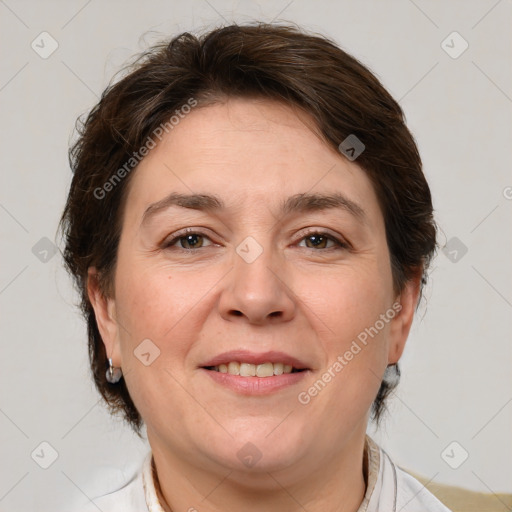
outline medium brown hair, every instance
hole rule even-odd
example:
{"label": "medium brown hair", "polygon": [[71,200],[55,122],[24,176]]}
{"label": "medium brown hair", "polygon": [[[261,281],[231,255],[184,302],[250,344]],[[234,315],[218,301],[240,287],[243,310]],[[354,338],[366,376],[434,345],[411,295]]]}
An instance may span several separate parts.
{"label": "medium brown hair", "polygon": [[[307,33],[295,26],[258,23],[219,28],[198,37],[184,33],[143,53],[123,78],[108,87],[85,120],[77,122],[79,138],[70,150],[70,163],[74,174],[60,225],[65,239],[64,261],[81,294],[81,309],[87,322],[91,368],[96,387],[113,412],[120,411],[139,436],[143,421],[130,396],[124,380],[112,385],[106,381],[107,357],[87,291],[88,268],[95,267],[99,271],[101,288],[106,296],[112,295],[114,271],[123,218],[127,187],[137,163],[134,157],[158,129],[194,97],[200,107],[227,97],[255,97],[276,100],[309,113],[321,137],[336,150],[348,136],[356,136],[366,147],[357,158],[357,163],[367,174],[375,189],[384,218],[395,289],[398,293],[409,279],[425,273],[436,246],[436,233],[430,191],[422,170],[422,163],[413,137],[406,126],[403,111],[369,69],[325,37]],[[399,368],[394,366],[387,371],[372,408],[373,418],[379,420],[385,407],[385,399],[398,382]]]}

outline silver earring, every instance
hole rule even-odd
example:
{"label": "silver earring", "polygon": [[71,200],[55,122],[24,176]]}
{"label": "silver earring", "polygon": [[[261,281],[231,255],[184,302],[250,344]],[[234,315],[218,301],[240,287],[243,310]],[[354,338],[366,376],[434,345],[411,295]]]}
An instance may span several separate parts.
{"label": "silver earring", "polygon": [[106,372],[106,379],[109,383],[113,384],[118,383],[122,376],[122,369],[118,367],[114,367],[111,358],[108,359],[109,365],[109,367]]}

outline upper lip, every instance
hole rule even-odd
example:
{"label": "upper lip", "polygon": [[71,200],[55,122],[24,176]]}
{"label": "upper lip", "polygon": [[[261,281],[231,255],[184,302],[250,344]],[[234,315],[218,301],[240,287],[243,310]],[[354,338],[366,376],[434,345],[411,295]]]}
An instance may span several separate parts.
{"label": "upper lip", "polygon": [[286,365],[290,365],[294,368],[299,369],[309,369],[307,364],[300,360],[283,352],[277,351],[270,351],[257,353],[244,350],[234,350],[222,353],[205,362],[201,367],[206,367],[217,366],[221,364],[227,364],[234,361],[239,362],[255,364],[255,365],[269,362],[274,363],[282,363]]}

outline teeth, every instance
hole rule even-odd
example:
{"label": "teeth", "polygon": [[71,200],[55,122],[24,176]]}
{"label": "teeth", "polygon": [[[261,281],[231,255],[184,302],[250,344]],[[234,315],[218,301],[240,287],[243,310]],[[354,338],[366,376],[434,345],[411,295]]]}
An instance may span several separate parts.
{"label": "teeth", "polygon": [[227,373],[231,375],[235,375],[245,377],[267,377],[291,373],[293,368],[292,365],[286,365],[282,363],[274,363],[268,362],[261,364],[241,363],[234,361],[227,364],[221,364],[212,368],[212,369],[221,373]]}
{"label": "teeth", "polygon": [[240,376],[247,377],[255,376],[256,374],[256,366],[253,364],[245,363],[241,363],[240,366]]}
{"label": "teeth", "polygon": [[274,363],[273,366],[273,371],[274,375],[280,375],[284,373],[284,365],[281,363]]}
{"label": "teeth", "polygon": [[271,363],[263,363],[265,364],[260,364],[255,368],[256,372],[257,377],[266,377],[273,376],[274,372],[274,365]]}
{"label": "teeth", "polygon": [[231,374],[232,375],[239,375],[240,373],[240,364],[237,362],[230,362],[227,367],[227,373]]}

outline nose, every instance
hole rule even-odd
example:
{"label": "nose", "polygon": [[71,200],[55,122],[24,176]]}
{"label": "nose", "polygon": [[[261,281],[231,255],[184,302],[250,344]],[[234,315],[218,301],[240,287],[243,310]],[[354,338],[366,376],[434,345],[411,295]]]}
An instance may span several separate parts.
{"label": "nose", "polygon": [[232,271],[227,274],[224,288],[219,301],[220,314],[225,319],[229,321],[245,322],[256,325],[279,323],[289,321],[294,317],[296,310],[296,300],[291,287],[291,283],[287,282],[287,275],[282,263],[279,263],[278,258],[272,255],[270,250],[265,250],[254,261],[248,262],[238,254],[234,254],[234,262]]}

